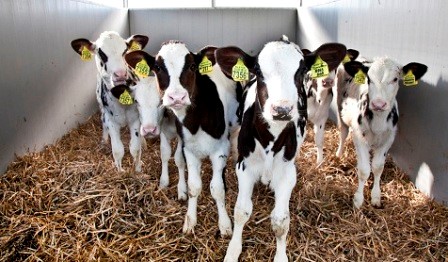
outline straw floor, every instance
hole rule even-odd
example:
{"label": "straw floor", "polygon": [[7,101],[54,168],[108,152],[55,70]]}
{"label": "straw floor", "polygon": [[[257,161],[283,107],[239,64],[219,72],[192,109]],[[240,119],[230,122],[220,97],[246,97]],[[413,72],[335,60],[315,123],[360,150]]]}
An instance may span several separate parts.
{"label": "straw floor", "polygon": [[[203,167],[203,188],[198,207],[198,222],[193,235],[182,235],[183,218],[186,212],[186,202],[177,200],[177,171],[172,160],[170,164],[171,179],[169,188],[162,190],[158,189],[158,177],[160,173],[160,162],[158,141],[149,141],[143,156],[143,173],[129,172],[132,168],[131,159],[127,152],[123,162],[124,167],[128,172],[118,173],[113,165],[110,146],[103,147],[100,142],[101,132],[99,117],[95,115],[92,119],[66,135],[54,145],[47,147],[41,152],[19,157],[9,165],[7,172],[0,179],[0,261],[222,261],[230,238],[220,236],[217,224],[217,212],[209,191],[210,164],[207,160]],[[371,179],[365,190],[366,203],[359,211],[352,207],[352,196],[357,186],[355,153],[351,141],[343,158],[339,160],[333,156],[336,149],[338,132],[334,125],[328,125],[326,133],[325,163],[317,168],[315,164],[315,153],[312,130],[308,126],[308,136],[297,159],[298,181],[290,201],[291,220],[287,251],[290,261],[448,261],[448,208],[428,199],[416,190],[404,174],[388,158],[382,179],[382,208],[373,208],[370,204]],[[244,230],[241,261],[272,261],[275,253],[275,239],[271,228],[269,216],[274,203],[273,194],[263,184],[255,186],[253,199],[254,207],[253,213]],[[233,207],[236,200],[237,190],[234,168],[229,164],[226,177],[227,187],[227,209],[233,220]],[[129,137],[124,137],[125,145]]]}

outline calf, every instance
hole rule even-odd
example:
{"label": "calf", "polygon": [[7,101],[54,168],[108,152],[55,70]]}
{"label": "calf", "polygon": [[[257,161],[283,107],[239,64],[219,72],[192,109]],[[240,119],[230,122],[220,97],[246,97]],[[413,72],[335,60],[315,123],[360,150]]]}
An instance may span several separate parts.
{"label": "calf", "polygon": [[[183,150],[188,168],[188,208],[183,229],[184,234],[193,231],[197,221],[197,200],[202,188],[201,173],[201,162],[203,158],[209,157],[212,163],[213,175],[210,185],[210,191],[217,204],[219,219],[219,228],[222,235],[231,234],[231,222],[225,207],[225,193],[223,177],[229,152],[229,123],[236,123],[236,112],[238,104],[236,98],[236,86],[235,82],[225,77],[215,62],[214,53],[215,47],[205,47],[196,54],[190,52],[184,44],[178,41],[172,41],[163,44],[154,61],[150,66],[156,75],[159,88],[162,93],[163,105],[171,109],[175,115],[178,135],[181,137]],[[206,74],[199,73],[198,67],[202,67],[204,60],[208,65]]]}
{"label": "calf", "polygon": [[[394,140],[397,128],[398,116],[398,107],[396,96],[399,86],[399,80],[405,76],[404,84],[414,84],[427,72],[427,66],[417,63],[410,63],[402,67],[388,57],[375,59],[371,64],[354,61],[346,63],[343,68],[339,68],[337,74],[337,86],[338,104],[338,120],[340,132],[340,141],[337,156],[342,156],[345,141],[350,127],[357,155],[358,183],[358,188],[354,196],[354,205],[357,209],[362,206],[364,199],[363,188],[372,171],[374,175],[374,182],[371,194],[371,202],[373,206],[381,206],[380,178],[383,171],[386,155]],[[372,162],[370,165],[370,151],[372,151]]]}
{"label": "calf", "polygon": [[[314,134],[315,134],[314,138],[317,150],[317,165],[323,162],[323,149],[325,125],[329,115],[329,111],[333,96],[333,88],[336,76],[336,69],[330,72],[327,76],[315,78],[312,78],[310,70],[306,75],[305,80],[305,89],[307,96],[307,107],[308,119],[313,125]],[[348,49],[344,61],[352,61],[356,59],[359,54],[359,52],[353,49]],[[307,54],[311,52],[306,49],[302,49],[303,54]]]}
{"label": "calf", "polygon": [[[168,162],[171,156],[171,142],[177,135],[175,123],[175,117],[171,111],[162,106],[161,99],[155,76],[150,76],[145,78],[141,78],[133,88],[135,91],[135,101],[139,113],[141,125],[139,133],[143,136],[154,137],[160,135],[160,152],[162,163],[162,169],[159,186],[161,188],[168,187],[169,181]],[[185,160],[183,156],[180,138],[179,137],[175,157],[175,162],[179,171],[178,194],[178,200],[187,200],[187,188],[185,178]],[[143,60],[148,61],[153,64],[155,59],[143,51],[133,51],[125,55],[125,59],[130,67],[136,70],[137,64]]]}
{"label": "calf", "polygon": [[[133,158],[136,171],[141,171],[141,138],[139,134],[140,124],[137,107],[133,101],[133,93],[129,85],[134,85],[138,78],[131,72],[127,66],[123,56],[130,48],[144,48],[148,41],[148,37],[141,35],[133,35],[125,41],[117,32],[105,31],[100,36],[94,43],[84,38],[71,41],[72,48],[80,55],[83,60],[89,60],[93,53],[96,61],[97,71],[97,82],[96,91],[97,99],[100,109],[103,128],[103,132],[102,139],[103,143],[107,143],[110,135],[115,165],[119,171],[123,171],[121,162],[124,154],[124,147],[120,137],[120,129],[126,125],[130,128],[130,151]],[[117,98],[114,94],[121,94]]]}
{"label": "calf", "polygon": [[252,195],[254,184],[260,180],[274,191],[275,197],[275,206],[271,214],[271,223],[277,242],[275,261],[287,261],[286,248],[286,237],[289,230],[289,201],[296,179],[295,157],[305,137],[305,128],[307,117],[307,103],[304,85],[305,75],[318,56],[327,62],[330,70],[335,69],[345,55],[346,50],[344,46],[339,44],[326,44],[319,47],[316,51],[304,56],[297,44],[284,40],[267,43],[256,58],[235,47],[220,48],[216,52],[216,58],[218,63],[227,76],[231,77],[234,66],[242,61],[249,71],[255,75],[256,81],[251,82],[245,98],[241,130],[238,137],[238,158],[236,166],[239,192],[234,210],[234,231],[224,261],[237,261],[242,249],[242,231],[252,212]]}

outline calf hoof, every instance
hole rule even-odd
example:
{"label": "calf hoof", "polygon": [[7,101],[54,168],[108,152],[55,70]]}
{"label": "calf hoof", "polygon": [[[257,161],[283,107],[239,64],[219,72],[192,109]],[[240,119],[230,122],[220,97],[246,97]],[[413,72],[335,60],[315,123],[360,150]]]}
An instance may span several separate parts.
{"label": "calf hoof", "polygon": [[353,197],[353,201],[354,207],[358,209],[361,208],[362,204],[363,204],[364,198],[363,196],[359,194],[355,194],[354,199]]}
{"label": "calf hoof", "polygon": [[287,253],[276,253],[275,257],[274,258],[274,262],[288,262],[288,258],[286,254]]}
{"label": "calf hoof", "polygon": [[183,227],[183,233],[186,234],[190,234],[194,232],[194,228],[196,224],[196,219],[194,219],[186,215]]}
{"label": "calf hoof", "polygon": [[178,183],[178,188],[177,186],[178,194],[178,200],[187,200],[187,188],[186,183]]}
{"label": "calf hoof", "polygon": [[382,207],[381,203],[381,199],[380,197],[376,198],[378,197],[372,197],[371,202],[372,206],[377,207],[375,208],[380,208]]}
{"label": "calf hoof", "polygon": [[219,229],[222,237],[223,236],[231,236],[232,234],[232,225],[230,220],[228,217],[219,221]]}
{"label": "calf hoof", "polygon": [[135,171],[137,172],[141,172],[142,170],[142,164],[140,160],[139,162],[141,163],[136,164],[135,167]]}

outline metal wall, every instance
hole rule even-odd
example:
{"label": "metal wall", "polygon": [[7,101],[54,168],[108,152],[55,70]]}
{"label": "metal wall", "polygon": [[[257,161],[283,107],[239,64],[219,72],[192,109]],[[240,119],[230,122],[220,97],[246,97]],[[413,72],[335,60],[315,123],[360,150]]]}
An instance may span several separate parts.
{"label": "metal wall", "polygon": [[396,162],[410,177],[422,191],[440,201],[448,203],[448,104],[446,100],[448,96],[448,53],[446,49],[448,21],[446,14],[448,7],[448,1],[442,0],[425,1],[415,0],[395,0],[391,1],[379,0],[347,0],[317,1],[324,2],[317,5],[315,0],[303,0],[303,5],[309,7],[300,7],[298,13],[298,41],[301,46],[314,49],[324,42],[333,41],[344,43],[347,47],[359,50],[362,55],[369,57],[388,55],[403,64],[413,61],[424,63],[430,68],[417,87],[413,88],[401,87],[397,97],[400,115],[398,134],[391,150],[391,154]]}
{"label": "metal wall", "polygon": [[44,145],[52,143],[78,124],[86,120],[97,108],[95,97],[96,68],[93,61],[88,63],[82,62],[70,46],[70,40],[82,37],[95,40],[103,30],[116,30],[124,36],[128,36],[127,10],[120,10],[77,1],[61,0],[0,0],[0,127],[0,173],[4,172],[7,166],[14,158],[14,154],[21,155],[29,151],[40,150]]}
{"label": "metal wall", "polygon": [[129,19],[130,21],[130,31],[134,34],[145,34],[149,36],[149,43],[146,49],[150,53],[154,55],[158,52],[162,43],[168,40],[182,40],[192,52],[196,52],[206,45],[214,45],[219,47],[230,45],[237,45],[249,54],[255,55],[262,47],[266,42],[279,39],[283,34],[288,35],[291,40],[296,39],[297,15],[297,9],[255,9],[251,8],[243,9],[219,8],[217,9],[130,9]]}

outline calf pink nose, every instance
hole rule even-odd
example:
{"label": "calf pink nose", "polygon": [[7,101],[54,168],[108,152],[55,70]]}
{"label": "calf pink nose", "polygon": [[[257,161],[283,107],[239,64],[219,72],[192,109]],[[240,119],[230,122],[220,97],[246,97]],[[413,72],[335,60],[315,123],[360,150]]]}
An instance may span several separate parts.
{"label": "calf pink nose", "polygon": [[323,80],[322,81],[322,86],[327,88],[331,88],[333,86],[334,82],[334,80],[332,79],[325,79]]}
{"label": "calf pink nose", "polygon": [[380,99],[373,99],[371,105],[372,103],[372,109],[375,110],[384,110],[386,108],[387,104],[384,100]]}
{"label": "calf pink nose", "polygon": [[151,136],[155,136],[159,135],[159,128],[158,130],[157,126],[147,125],[143,126],[143,124],[140,129],[140,132],[142,136],[151,135]]}
{"label": "calf pink nose", "polygon": [[125,70],[118,70],[113,73],[113,80],[116,81],[122,81],[126,80],[127,76],[127,71]]}
{"label": "calf pink nose", "polygon": [[170,105],[183,105],[187,103],[187,94],[185,93],[173,93],[168,95],[168,100]]}
{"label": "calf pink nose", "polygon": [[281,102],[277,104],[271,106],[271,113],[275,120],[289,120],[291,117],[291,112],[294,106],[287,102]]}

